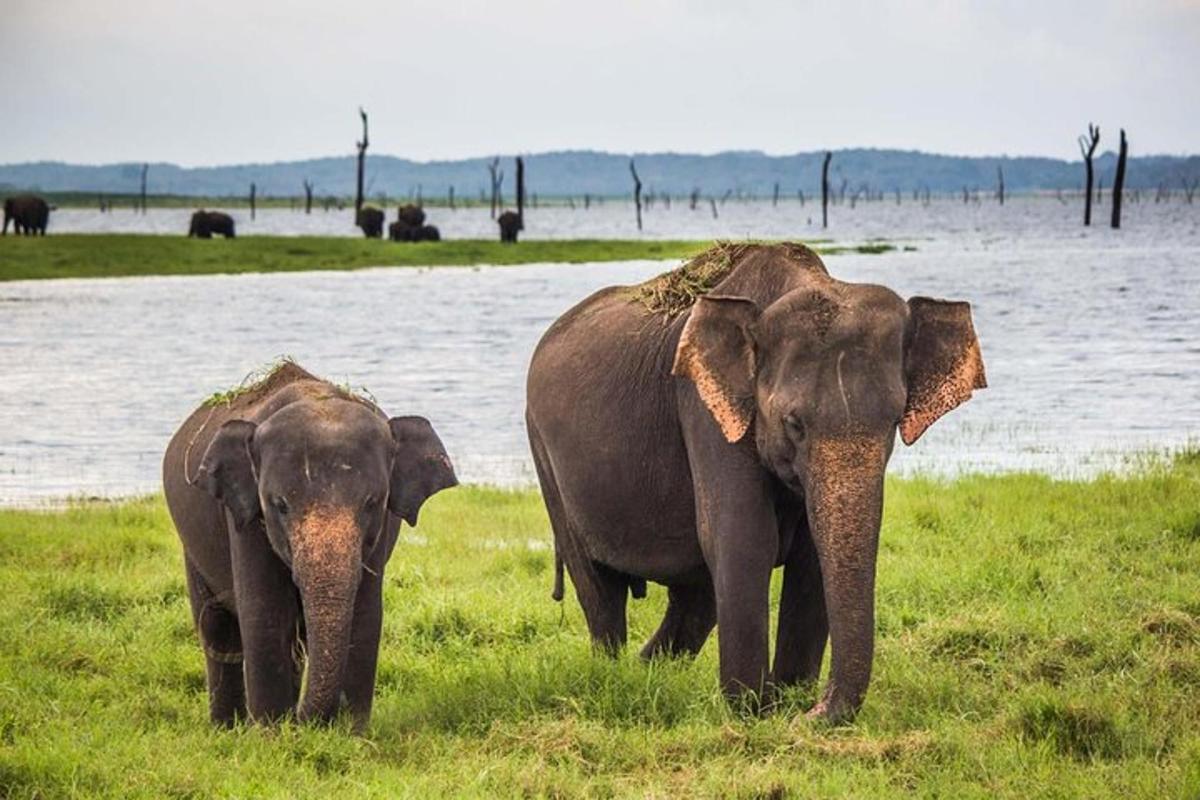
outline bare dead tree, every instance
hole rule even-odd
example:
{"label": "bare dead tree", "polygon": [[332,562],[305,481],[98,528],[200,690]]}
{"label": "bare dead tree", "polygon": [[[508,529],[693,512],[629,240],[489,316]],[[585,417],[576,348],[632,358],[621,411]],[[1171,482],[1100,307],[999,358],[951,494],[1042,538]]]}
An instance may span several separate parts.
{"label": "bare dead tree", "polygon": [[591,195],[588,193],[584,193],[584,209],[589,211],[591,203]]}
{"label": "bare dead tree", "polygon": [[713,219],[718,219],[718,211],[716,201],[710,194],[709,199]]}
{"label": "bare dead tree", "polygon": [[355,223],[359,224],[364,197],[365,156],[369,145],[368,130],[368,115],[361,106],[359,110],[362,124],[362,139],[356,143],[357,153],[357,163],[355,209]]}
{"label": "bare dead tree", "polygon": [[[1194,177],[1181,177],[1181,182],[1187,204],[1192,204],[1198,187],[1200,187],[1200,178]],[[1166,190],[1164,183],[1163,189],[1165,194],[1169,199],[1169,190]]]}
{"label": "bare dead tree", "polygon": [[488,168],[490,176],[491,194],[491,217],[495,220],[500,200],[499,196],[500,188],[503,178],[503,171],[499,169],[500,157],[494,157],[492,161],[488,164]]}
{"label": "bare dead tree", "polygon": [[311,214],[312,209],[314,184],[306,179],[303,182],[303,186],[305,194],[305,214]]}
{"label": "bare dead tree", "polygon": [[804,207],[805,203],[805,195],[803,190],[797,189],[797,198],[799,202],[801,207]]}
{"label": "bare dead tree", "polygon": [[696,186],[692,191],[690,195],[690,210],[696,210],[698,202],[700,195],[700,189]]}
{"label": "bare dead tree", "polygon": [[773,188],[773,193],[772,206],[776,207],[778,204],[780,190],[780,186],[779,182],[775,182]]}
{"label": "bare dead tree", "polygon": [[455,197],[455,193],[454,186],[450,185],[448,192],[448,201],[449,207],[452,211],[456,210]]}
{"label": "bare dead tree", "polygon": [[630,172],[634,182],[634,194],[637,224],[638,230],[642,231],[642,204],[641,200],[642,184],[636,170],[634,161],[631,157],[629,164]]}
{"label": "bare dead tree", "polygon": [[1121,209],[1123,197],[1126,166],[1128,150],[1126,135],[1122,127],[1120,135],[1118,160],[1113,188],[1112,201],[1111,228],[1119,229],[1121,220]]}
{"label": "bare dead tree", "polygon": [[1086,172],[1084,225],[1090,227],[1091,217],[1093,184],[1094,178],[1093,156],[1100,140],[1100,131],[1097,125],[1089,123],[1087,135],[1078,136],[1078,142],[1081,154],[1085,163]]}
{"label": "bare dead tree", "polygon": [[249,193],[249,202],[251,217],[253,221],[256,217],[256,184],[251,181]]}
{"label": "bare dead tree", "polygon": [[1003,206],[1005,201],[1005,186],[1002,166],[998,165],[997,168],[998,183],[996,196],[1000,205]]}
{"label": "bare dead tree", "polygon": [[140,180],[140,210],[143,215],[147,213],[147,179],[149,164],[145,162],[142,166]]}
{"label": "bare dead tree", "polygon": [[516,200],[518,220],[518,229],[524,231],[524,223],[523,214],[525,202],[524,163],[522,158],[519,155],[516,159]]}
{"label": "bare dead tree", "polygon": [[822,227],[827,229],[828,217],[828,211],[830,187],[829,180],[829,168],[833,154],[827,150],[823,160],[821,176],[822,204]]}

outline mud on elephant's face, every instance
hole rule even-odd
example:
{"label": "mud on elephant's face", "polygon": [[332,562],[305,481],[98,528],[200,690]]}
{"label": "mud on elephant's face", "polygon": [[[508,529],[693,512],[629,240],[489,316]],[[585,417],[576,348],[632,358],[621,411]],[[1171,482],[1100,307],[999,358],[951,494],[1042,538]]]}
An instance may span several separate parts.
{"label": "mud on elephant's face", "polygon": [[794,490],[803,490],[808,479],[810,458],[828,450],[828,442],[873,442],[871,449],[881,454],[880,471],[890,454],[897,426],[906,444],[912,444],[935,421],[986,385],[980,350],[972,324],[969,304],[916,297],[906,302],[884,287],[851,284],[838,293],[800,289],[790,292],[763,310],[746,298],[709,295],[698,300],[680,338],[673,373],[693,379],[701,397],[728,442],[739,441],[753,425],[756,445],[764,464]]}
{"label": "mud on elephant's face", "polygon": [[457,483],[446,452],[427,420],[419,417],[384,418],[364,405],[350,399],[322,399],[286,405],[260,424],[235,419],[224,424],[204,455],[199,474],[200,484],[228,507],[238,536],[261,536],[263,528],[271,548],[291,571],[301,597],[312,659],[307,692],[298,712],[301,718],[330,718],[337,710],[349,644],[355,599],[364,567],[381,538],[388,511],[415,525],[421,505],[430,495]]}

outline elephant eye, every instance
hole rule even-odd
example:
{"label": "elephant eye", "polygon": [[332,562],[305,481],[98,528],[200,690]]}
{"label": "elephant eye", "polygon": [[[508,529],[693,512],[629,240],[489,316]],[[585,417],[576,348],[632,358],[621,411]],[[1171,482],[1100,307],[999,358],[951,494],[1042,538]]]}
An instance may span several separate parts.
{"label": "elephant eye", "polygon": [[272,498],[271,503],[274,508],[281,516],[286,516],[288,513],[290,508],[286,499],[282,495],[278,495]]}
{"label": "elephant eye", "polygon": [[784,418],[785,426],[796,436],[803,437],[805,433],[804,426],[801,420],[796,415],[789,413]]}

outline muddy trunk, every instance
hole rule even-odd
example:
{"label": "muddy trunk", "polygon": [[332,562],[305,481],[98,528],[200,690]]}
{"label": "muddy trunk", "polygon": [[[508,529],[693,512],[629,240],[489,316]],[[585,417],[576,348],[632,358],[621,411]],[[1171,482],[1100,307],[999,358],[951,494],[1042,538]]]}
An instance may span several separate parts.
{"label": "muddy trunk", "polygon": [[827,687],[814,713],[837,719],[851,716],[860,708],[870,680],[874,645],[874,583],[883,495],[884,451],[876,442],[849,441],[824,443],[814,448],[808,501],[808,513],[821,566],[830,633],[831,669]]}
{"label": "muddy trunk", "polygon": [[307,635],[308,669],[307,685],[298,710],[298,717],[302,720],[329,721],[337,714],[343,689],[343,683],[352,627],[355,592],[345,585],[334,587],[316,587],[304,592],[304,612]]}

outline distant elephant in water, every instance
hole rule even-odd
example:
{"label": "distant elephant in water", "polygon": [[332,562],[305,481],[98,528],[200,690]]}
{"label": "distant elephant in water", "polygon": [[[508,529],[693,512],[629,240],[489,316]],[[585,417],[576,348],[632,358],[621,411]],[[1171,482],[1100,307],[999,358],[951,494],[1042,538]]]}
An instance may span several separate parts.
{"label": "distant elephant in water", "polygon": [[506,211],[499,215],[497,221],[500,231],[500,240],[504,243],[516,243],[518,240],[518,234],[523,228],[521,217],[516,212],[510,211]]}
{"label": "distant elephant in water", "polygon": [[440,241],[440,232],[436,226],[423,224],[426,216],[424,210],[415,205],[407,204],[399,208],[397,220],[389,225],[389,240],[401,242]]}
{"label": "distant elephant in water", "polygon": [[235,238],[235,227],[233,218],[224,212],[206,211],[202,209],[192,213],[188,236],[204,239],[211,239],[215,233],[226,238]]}
{"label": "distant elephant in water", "polygon": [[369,206],[364,206],[358,211],[356,222],[367,238],[382,238],[385,219],[385,215],[383,211],[377,208]]}
{"label": "distant elephant in water", "polygon": [[[668,610],[642,655],[696,654],[718,624],[720,683],[731,698],[770,692],[772,687],[816,682],[828,639],[833,650],[828,685],[810,715],[836,720],[855,714],[868,690],[874,652],[875,571],[884,495],[884,475],[898,429],[905,444],[913,444],[930,425],[987,385],[969,304],[918,297],[905,300],[883,286],[842,282],[830,276],[816,253],[796,243],[717,246],[679,269],[638,286],[603,288],[561,316],[543,336],[532,357],[527,386],[527,431],[557,550],[555,598],[562,598],[561,567],[568,569],[594,643],[615,650],[626,641],[626,601],[650,579],[668,586]],[[784,567],[772,671],[768,651],[772,570]]]}
{"label": "distant elephant in water", "polygon": [[[388,417],[375,405],[287,362],[259,383],[227,399],[215,398],[200,406],[181,426],[168,445],[163,463],[163,482],[168,509],[182,543],[190,605],[206,660],[211,719],[221,725],[242,718],[268,723],[294,711],[299,720],[328,721],[346,703],[358,728],[366,725],[372,705],[381,628],[385,566],[396,544],[401,521],[415,527],[421,507],[430,496],[457,483],[451,463],[433,427],[423,417]],[[309,669],[300,698],[305,652]]]}
{"label": "distant elephant in water", "polygon": [[4,202],[4,215],[3,228],[0,235],[7,235],[9,220],[13,221],[14,233],[20,235],[45,235],[49,217],[50,207],[44,199],[30,194],[26,194],[7,198]]}

